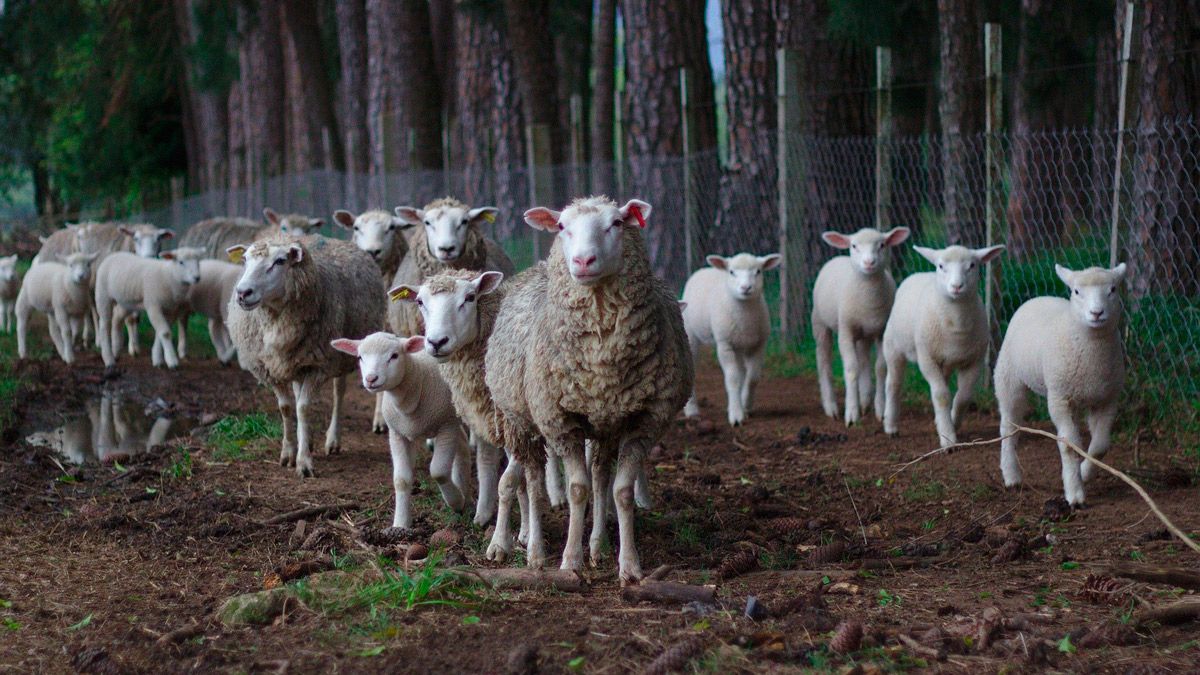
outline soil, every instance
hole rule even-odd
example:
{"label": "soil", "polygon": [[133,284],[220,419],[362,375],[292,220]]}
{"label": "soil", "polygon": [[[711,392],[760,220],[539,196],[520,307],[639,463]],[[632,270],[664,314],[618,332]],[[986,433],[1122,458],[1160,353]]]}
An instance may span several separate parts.
{"label": "soil", "polygon": [[[1007,491],[1000,482],[996,445],[965,448],[898,469],[937,445],[928,406],[905,409],[899,438],[887,437],[874,417],[852,429],[821,415],[816,383],[809,377],[765,380],[754,415],[737,431],[725,425],[720,372],[709,363],[698,374],[704,421],[679,421],[650,458],[655,506],[638,514],[637,539],[645,571],[669,563],[672,581],[718,584],[715,606],[634,605],[622,600],[612,560],[585,573],[591,588],[582,594],[504,591],[469,606],[424,607],[373,618],[365,611],[334,613],[294,603],[268,626],[225,627],[214,612],[227,597],[262,589],[265,576],[282,565],[333,553],[370,558],[345,532],[386,533],[391,511],[390,464],[385,437],[370,433],[371,399],[352,385],[341,454],[315,457],[317,478],[304,480],[277,465],[275,440],[256,444],[250,459],[218,461],[200,429],[119,463],[72,466],[15,437],[0,448],[0,665],[15,672],[512,672],[533,665],[545,672],[643,670],[662,653],[699,655],[686,667],[721,672],[842,668],[856,664],[860,670],[1180,672],[1200,664],[1195,625],[1118,628],[1144,605],[1166,605],[1184,592],[1166,586],[1107,579],[1104,566],[1120,561],[1196,567],[1196,556],[1171,539],[1133,491],[1105,474],[1088,484],[1089,507],[1072,512],[1061,501],[1058,452],[1047,439],[1022,440],[1026,486]],[[20,411],[31,431],[108,386],[149,402],[161,397],[179,417],[208,422],[222,415],[275,410],[273,398],[246,374],[210,361],[188,361],[175,373],[152,369],[145,358],[122,361],[123,375],[107,382],[97,356],[90,354],[73,369],[53,360],[24,365],[24,375],[33,384]],[[489,533],[445,513],[434,489],[419,486],[413,536],[424,537],[448,523],[464,536],[447,554],[460,562],[488,566],[482,555]],[[1200,523],[1200,505],[1188,476],[1152,482],[1151,495],[1185,531]],[[348,502],[362,508],[307,519],[308,551],[292,523],[263,524],[271,517],[300,507]],[[1165,477],[1179,448],[1140,443],[1141,462]],[[963,421],[961,439],[996,437],[996,418],[972,411]],[[551,552],[564,536],[565,510],[546,517]],[[191,636],[162,645],[158,636],[199,621]],[[1109,456],[1119,467],[1133,466],[1128,440]],[[182,448],[192,456],[190,475],[176,471]],[[833,632],[841,622],[862,624],[861,643],[853,626]],[[756,620],[744,616],[749,597],[758,608]]]}

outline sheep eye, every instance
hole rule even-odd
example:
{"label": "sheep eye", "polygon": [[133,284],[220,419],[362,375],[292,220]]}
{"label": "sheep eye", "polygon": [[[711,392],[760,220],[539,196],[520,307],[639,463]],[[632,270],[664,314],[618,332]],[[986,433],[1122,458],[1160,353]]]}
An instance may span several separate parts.
{"label": "sheep eye", "polygon": [[1110,289],[1109,293],[1111,294],[1115,293],[1116,288],[1114,287],[1116,286],[1111,286]]}
{"label": "sheep eye", "polygon": [[852,243],[850,248],[853,250],[856,250],[857,248],[857,244],[854,244]]}
{"label": "sheep eye", "polygon": [[431,226],[431,222],[427,219],[423,222],[427,226]]}
{"label": "sheep eye", "polygon": [[1074,289],[1073,290],[1074,295],[1080,295],[1080,292],[1078,288]]}
{"label": "sheep eye", "polygon": [[398,357],[398,353],[392,353],[389,360],[391,361],[395,361]]}
{"label": "sheep eye", "polygon": [[359,226],[355,225],[354,227],[353,225],[353,231],[357,232],[361,231],[360,230]]}
{"label": "sheep eye", "polygon": [[420,307],[424,307],[423,302],[422,300],[418,298],[416,301],[417,306]]}
{"label": "sheep eye", "polygon": [[968,270],[973,269],[975,265],[975,263],[973,262],[968,264]]}
{"label": "sheep eye", "polygon": [[476,296],[474,293],[470,293],[465,296],[465,302],[474,302],[476,298]]}
{"label": "sheep eye", "polygon": [[757,269],[759,270],[756,270],[756,276],[759,275],[761,275],[762,270],[761,269]]}
{"label": "sheep eye", "polygon": [[938,265],[938,269],[940,270],[944,270],[945,268],[944,264],[939,263]]}

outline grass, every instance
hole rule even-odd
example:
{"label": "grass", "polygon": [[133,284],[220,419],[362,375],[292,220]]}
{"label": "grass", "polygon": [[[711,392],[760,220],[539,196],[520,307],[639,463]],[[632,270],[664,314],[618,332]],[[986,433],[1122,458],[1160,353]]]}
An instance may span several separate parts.
{"label": "grass", "polygon": [[253,443],[261,439],[277,439],[281,437],[282,431],[279,420],[264,413],[257,412],[238,416],[228,416],[213,424],[209,436],[208,442],[214,449],[213,457],[219,461],[235,461],[253,458]]}

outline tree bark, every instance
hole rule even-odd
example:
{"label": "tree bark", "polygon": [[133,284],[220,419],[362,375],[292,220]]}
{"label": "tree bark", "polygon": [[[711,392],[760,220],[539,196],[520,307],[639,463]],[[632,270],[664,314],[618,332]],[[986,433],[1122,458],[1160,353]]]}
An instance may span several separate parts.
{"label": "tree bark", "polygon": [[[227,166],[226,161],[228,120],[226,98],[226,91],[206,91],[199,87],[195,66],[185,57],[184,68],[186,77],[187,105],[185,110],[190,111],[192,118],[191,126],[195,134],[197,158],[189,158],[189,163],[195,161],[199,190],[224,189],[227,177]],[[184,45],[191,46],[195,45],[198,28],[195,20],[196,0],[174,0],[173,9],[180,36]]]}
{"label": "tree bark", "polygon": [[983,242],[983,218],[980,196],[982,183],[983,169],[983,152],[979,134],[983,129],[982,44],[981,11],[978,0],[938,0],[939,36],[941,61],[939,114],[941,123],[944,220],[949,243],[980,247]]}
{"label": "tree bark", "polygon": [[561,164],[565,158],[563,129],[558,115],[559,107],[567,103],[558,100],[558,77],[554,58],[547,58],[554,48],[549,25],[550,7],[548,0],[503,0],[507,34],[511,47],[526,123],[532,125],[546,125],[549,129],[551,162],[555,165]]}
{"label": "tree bark", "polygon": [[612,194],[615,190],[615,179],[612,163],[614,156],[614,104],[616,73],[615,66],[616,22],[617,0],[598,0],[594,25],[594,34],[592,42],[592,60],[595,76],[591,99],[592,118],[590,129],[590,155],[592,159],[592,192],[599,194]]}
{"label": "tree bark", "polygon": [[[590,100],[588,96],[592,31],[592,16],[593,0],[566,0],[555,3],[551,11],[551,28],[554,40],[557,81],[558,123],[564,134],[564,160],[571,161],[571,140],[573,135],[570,100],[573,95],[580,95],[582,104],[581,119],[586,125]],[[587,157],[588,132],[580,127],[581,162]]]}
{"label": "tree bark", "polygon": [[[341,138],[344,150],[346,171],[365,175],[369,166],[369,158],[366,150],[369,137],[367,115],[367,39],[366,8],[363,0],[341,0],[335,3],[341,73],[339,97],[341,102]],[[350,195],[351,201],[356,201],[356,196]]]}
{"label": "tree bark", "polygon": [[245,134],[249,157],[249,171],[257,182],[284,172],[286,144],[285,130],[286,98],[280,13],[278,0],[260,0],[253,12],[245,5],[238,5],[238,28],[242,38],[239,51],[242,97],[247,109],[253,113],[244,116]]}
{"label": "tree bark", "polygon": [[326,164],[325,145],[328,141],[333,168],[340,168],[342,163],[342,150],[334,108],[333,89],[325,68],[316,0],[292,0],[281,4],[290,50],[289,73],[294,76],[289,81],[288,100],[293,102],[296,140],[306,151],[305,161],[296,165],[299,170],[322,167]]}

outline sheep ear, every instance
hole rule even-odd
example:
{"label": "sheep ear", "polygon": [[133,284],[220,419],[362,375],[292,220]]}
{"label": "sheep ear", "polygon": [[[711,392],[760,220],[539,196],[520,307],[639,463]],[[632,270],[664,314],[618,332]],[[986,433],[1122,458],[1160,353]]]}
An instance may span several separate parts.
{"label": "sheep ear", "polygon": [[333,221],[346,229],[352,229],[353,227],[355,218],[353,214],[345,210],[338,210],[333,213]]}
{"label": "sheep ear", "polygon": [[244,255],[247,249],[246,245],[235,245],[227,248],[226,253],[228,258],[232,263],[239,264],[243,263]]}
{"label": "sheep ear", "polygon": [[309,227],[313,229],[317,229],[323,226],[325,221],[322,219],[313,219],[309,218],[308,223]]}
{"label": "sheep ear", "polygon": [[38,239],[42,244],[46,244],[48,240],[48,237],[40,235],[39,234]]}
{"label": "sheep ear", "polygon": [[263,210],[264,218],[272,225],[279,225],[280,218],[278,214],[270,208],[268,207]]}
{"label": "sheep ear", "polygon": [[405,230],[413,227],[412,223],[408,222],[401,218],[393,216],[391,222],[391,228],[396,229]]}
{"label": "sheep ear", "polygon": [[1070,288],[1072,281],[1073,272],[1067,268],[1059,264],[1055,264],[1055,271],[1058,277]]}
{"label": "sheep ear", "polygon": [[409,354],[414,354],[423,350],[425,346],[425,336],[411,336],[405,342],[404,351]]}
{"label": "sheep ear", "polygon": [[159,258],[165,260],[175,260],[176,256],[175,252],[170,251],[166,251],[159,254]]}
{"label": "sheep ear", "polygon": [[473,223],[477,223],[480,219],[489,223],[494,223],[499,212],[497,208],[492,206],[476,207],[468,212],[468,220]]}
{"label": "sheep ear", "polygon": [[1127,267],[1125,263],[1123,262],[1110,270],[1117,278],[1117,283],[1123,280],[1125,276]]}
{"label": "sheep ear", "polygon": [[479,275],[473,282],[478,293],[485,295],[494,292],[502,281],[504,277],[503,273],[496,271],[488,271]]}
{"label": "sheep ear", "polygon": [[[84,255],[84,258],[90,262],[94,262],[100,254],[99,252],[93,252]],[[15,262],[16,256],[12,256]]]}
{"label": "sheep ear", "polygon": [[832,231],[825,231],[821,236],[826,243],[835,248],[844,250],[850,248],[851,243],[849,237],[840,233]]}
{"label": "sheep ear", "polygon": [[304,248],[297,244],[292,244],[288,247],[287,254],[288,261],[290,265],[294,265],[303,261],[304,257]]}
{"label": "sheep ear", "polygon": [[713,254],[706,256],[705,261],[711,266],[717,269],[723,270],[727,270],[727,259],[721,256]]}
{"label": "sheep ear", "polygon": [[649,218],[652,208],[650,204],[641,200],[635,199],[631,199],[623,206],[619,210],[624,221],[629,224],[635,224],[644,229],[647,225],[645,221]]}
{"label": "sheep ear", "polygon": [[782,261],[782,256],[779,254],[771,254],[764,256],[759,256],[758,259],[762,266],[762,270],[770,270],[779,266]]}
{"label": "sheep ear", "polygon": [[127,236],[134,236],[134,231],[130,228],[126,226],[119,226],[118,229],[121,233]]}
{"label": "sheep ear", "polygon": [[556,232],[562,229],[560,225],[560,219],[561,213],[545,207],[536,207],[526,211],[523,216],[526,223],[534,228],[550,232]]}
{"label": "sheep ear", "polygon": [[924,247],[914,245],[913,248],[916,252],[932,264],[937,265],[938,263],[938,257],[939,251]]}
{"label": "sheep ear", "polygon": [[885,234],[885,246],[892,247],[899,245],[908,239],[911,233],[910,229],[906,227],[897,227]]}
{"label": "sheep ear", "polygon": [[388,291],[389,298],[394,302],[400,301],[415,302],[419,293],[419,289],[406,285],[399,285]]}
{"label": "sheep ear", "polygon": [[157,234],[158,239],[174,239],[174,232],[170,230],[160,229]]}
{"label": "sheep ear", "polygon": [[361,341],[345,338],[331,340],[330,345],[336,350],[352,356],[358,356],[358,350],[360,342]]}
{"label": "sheep ear", "polygon": [[998,256],[1005,249],[1005,245],[996,245],[994,246],[980,249],[976,249],[971,252],[978,258],[980,264],[986,264]]}
{"label": "sheep ear", "polygon": [[682,312],[687,309],[688,304],[687,302],[680,300],[681,301],[677,301],[677,303],[681,312]]}
{"label": "sheep ear", "polygon": [[425,213],[423,210],[408,206],[399,206],[395,208],[395,214],[403,221],[407,223],[411,226],[417,226],[423,224]]}

